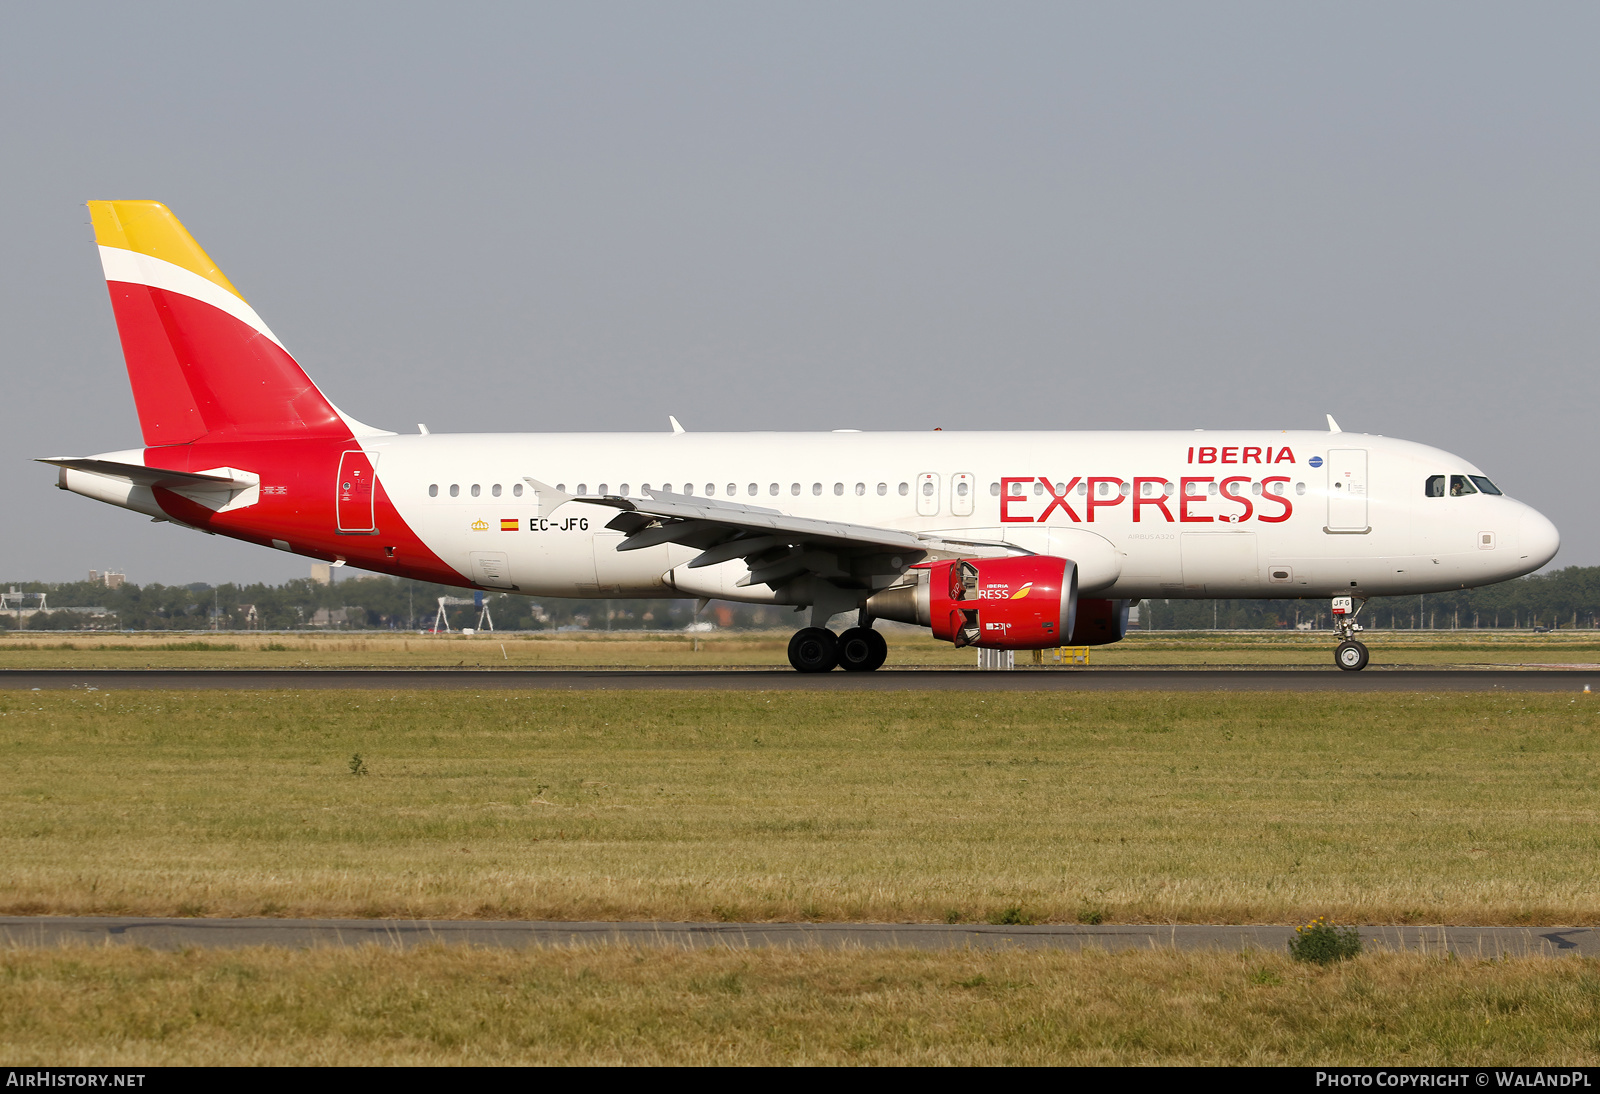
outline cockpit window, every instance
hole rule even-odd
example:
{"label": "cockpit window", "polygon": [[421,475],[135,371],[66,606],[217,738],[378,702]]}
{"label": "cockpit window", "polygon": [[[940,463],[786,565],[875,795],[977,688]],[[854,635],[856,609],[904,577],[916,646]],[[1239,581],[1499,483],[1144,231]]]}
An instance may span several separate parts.
{"label": "cockpit window", "polygon": [[1479,492],[1466,475],[1450,475],[1450,496],[1462,496]]}
{"label": "cockpit window", "polygon": [[1445,475],[1434,475],[1427,478],[1425,484],[1425,497],[1445,497]]}
{"label": "cockpit window", "polygon": [[1498,496],[1502,495],[1502,491],[1490,480],[1484,476],[1474,475],[1469,477],[1484,494]]}

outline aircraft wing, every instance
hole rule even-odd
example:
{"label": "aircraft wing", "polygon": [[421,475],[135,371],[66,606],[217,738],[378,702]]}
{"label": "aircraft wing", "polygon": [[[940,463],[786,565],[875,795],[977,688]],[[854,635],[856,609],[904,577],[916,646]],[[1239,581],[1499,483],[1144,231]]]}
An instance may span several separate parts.
{"label": "aircraft wing", "polygon": [[701,550],[687,565],[691,570],[743,558],[751,572],[740,585],[766,584],[775,588],[807,573],[847,586],[874,587],[874,575],[897,575],[923,560],[954,557],[989,557],[1028,553],[1012,545],[988,541],[952,539],[903,530],[789,515],[773,509],[652,489],[648,501],[615,496],[573,497],[530,479],[544,504],[545,495],[620,510],[607,526],[626,534],[617,551],[631,551],[671,542]]}

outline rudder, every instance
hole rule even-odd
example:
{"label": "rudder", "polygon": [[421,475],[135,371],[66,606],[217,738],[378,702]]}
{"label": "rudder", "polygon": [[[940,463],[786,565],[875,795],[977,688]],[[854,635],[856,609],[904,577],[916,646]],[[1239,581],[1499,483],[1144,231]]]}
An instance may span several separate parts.
{"label": "rudder", "polygon": [[352,427],[318,389],[263,322],[167,207],[155,201],[90,201],[89,207],[146,446],[182,444],[204,439],[351,437]]}

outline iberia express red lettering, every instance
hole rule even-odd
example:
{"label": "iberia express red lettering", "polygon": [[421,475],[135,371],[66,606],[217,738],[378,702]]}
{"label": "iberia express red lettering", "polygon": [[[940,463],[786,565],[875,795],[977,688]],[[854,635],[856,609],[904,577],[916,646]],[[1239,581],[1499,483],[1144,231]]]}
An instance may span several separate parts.
{"label": "iberia express red lettering", "polygon": [[[1170,483],[1162,478],[1135,477],[1133,481],[1133,522],[1137,523],[1141,521],[1140,510],[1143,505],[1154,505],[1159,508],[1168,523],[1173,522],[1173,518],[1166,506],[1165,489]],[[1143,497],[1143,487],[1147,484],[1155,484],[1155,489],[1151,497]]]}
{"label": "iberia express red lettering", "polygon": [[1191,501],[1204,501],[1204,496],[1192,497],[1189,490],[1190,484],[1201,483],[1211,483],[1215,481],[1213,477],[1185,477],[1180,479],[1179,494],[1179,522],[1214,522],[1213,516],[1191,515],[1188,511],[1188,506]]}
{"label": "iberia express red lettering", "polygon": [[[1053,510],[1059,506],[1073,522],[1080,522],[1080,518],[1067,502],[1067,497],[1080,481],[1080,477],[1075,477],[1068,483],[1060,494],[1055,493],[1048,477],[1040,477],[1039,481],[1052,500],[1042,514],[1036,518],[1037,522],[1045,522]],[[1092,498],[1090,509],[1092,521]]]}
{"label": "iberia express red lettering", "polygon": [[[1091,477],[1088,481],[1087,522],[1094,522],[1096,507],[1108,507],[1118,505],[1124,500],[1121,490],[1121,480],[1117,478]],[[1111,500],[1098,500],[1101,494],[1098,488],[1101,484],[1113,487],[1109,492]]]}
{"label": "iberia express red lettering", "polygon": [[1244,511],[1237,519],[1241,521],[1249,520],[1253,511],[1253,504],[1243,492],[1242,484],[1247,484],[1252,480],[1247,476],[1232,476],[1222,480],[1220,487],[1220,493],[1223,499],[1243,506]]}
{"label": "iberia express red lettering", "polygon": [[1009,513],[1009,505],[1015,502],[1020,502],[1025,500],[1024,496],[1020,495],[1013,496],[1010,489],[1012,483],[1029,483],[1036,481],[1031,477],[1008,477],[1001,480],[1000,519],[1002,523],[1019,522],[1032,522],[1033,518],[1025,515],[1014,516]]}
{"label": "iberia express red lettering", "polygon": [[1282,506],[1283,510],[1282,514],[1277,516],[1268,516],[1263,513],[1256,518],[1262,522],[1275,523],[1286,521],[1292,513],[1292,505],[1288,497],[1272,492],[1272,484],[1277,483],[1287,484],[1290,480],[1285,476],[1274,476],[1263,479],[1263,501],[1273,501]]}

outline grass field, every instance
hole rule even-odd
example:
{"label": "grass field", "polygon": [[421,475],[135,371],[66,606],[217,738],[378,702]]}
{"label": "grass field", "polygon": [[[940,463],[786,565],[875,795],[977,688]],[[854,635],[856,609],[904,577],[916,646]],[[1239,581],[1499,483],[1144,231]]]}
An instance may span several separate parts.
{"label": "grass field", "polygon": [[0,951],[0,1054],[11,1066],[65,1065],[392,1064],[1009,1064],[1592,1065],[1600,1061],[1600,963],[1576,958],[1465,962],[1396,954],[1371,955],[1329,969],[1295,964],[1280,956],[1207,953],[962,953],[774,951],[650,951],[607,947],[515,952],[464,949],[152,952],[133,949]]}
{"label": "grass field", "polygon": [[1599,695],[1049,693],[297,692],[0,692],[0,912],[16,913],[783,920],[1302,922],[1323,913],[1345,922],[1600,924]]}
{"label": "grass field", "polygon": [[[223,633],[59,634],[0,631],[0,668],[153,668],[442,667],[787,668],[786,647],[791,632],[721,632],[697,636],[679,633],[595,632],[478,634],[473,636],[380,632],[332,634]],[[1600,632],[1458,631],[1370,631],[1366,637],[1376,665],[1600,664]],[[1091,666],[1190,665],[1290,665],[1330,667],[1335,640],[1330,632],[1221,632],[1135,632],[1125,642],[1092,650]],[[908,628],[890,632],[890,667],[972,667],[976,656]]]}

